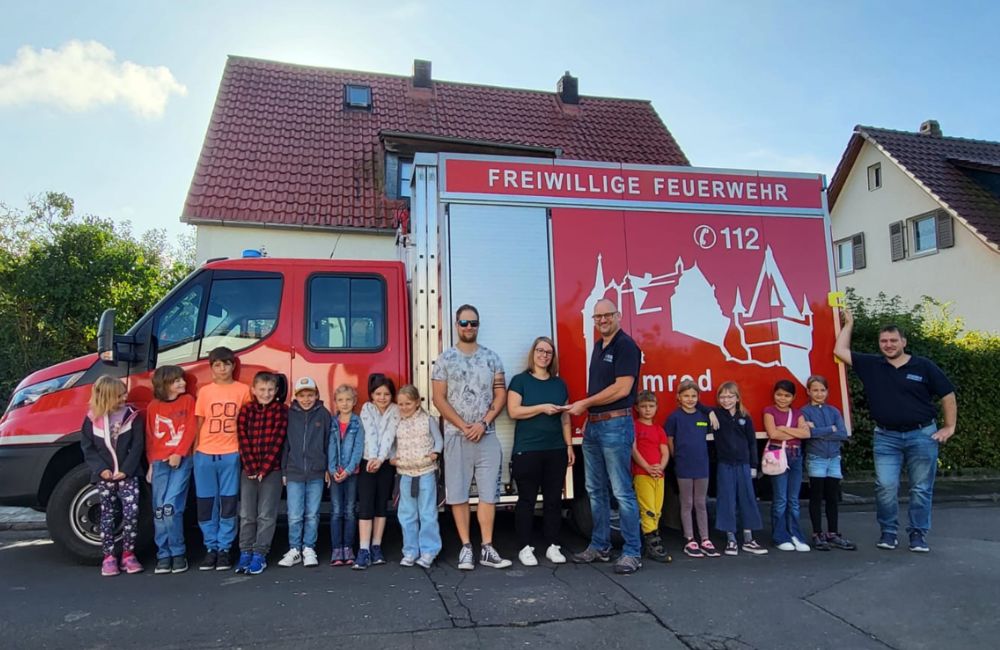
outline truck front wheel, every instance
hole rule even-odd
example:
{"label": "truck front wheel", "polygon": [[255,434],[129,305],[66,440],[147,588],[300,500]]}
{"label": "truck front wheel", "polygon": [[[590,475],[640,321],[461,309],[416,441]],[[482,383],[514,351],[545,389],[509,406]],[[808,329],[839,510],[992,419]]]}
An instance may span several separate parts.
{"label": "truck front wheel", "polygon": [[[81,464],[69,471],[56,485],[47,504],[46,513],[47,526],[53,541],[67,553],[82,563],[97,564],[102,558],[100,524],[100,498],[96,486],[91,484],[89,467]],[[138,526],[140,548],[148,544],[152,537],[149,504],[149,492],[144,481],[140,481],[140,508]],[[121,515],[119,510],[115,519],[115,532],[116,544],[121,540]]]}

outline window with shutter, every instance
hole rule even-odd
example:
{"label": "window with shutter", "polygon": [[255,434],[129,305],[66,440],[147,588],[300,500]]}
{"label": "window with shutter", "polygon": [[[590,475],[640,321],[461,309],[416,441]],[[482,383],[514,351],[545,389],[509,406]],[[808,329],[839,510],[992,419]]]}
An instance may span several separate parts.
{"label": "window with shutter", "polygon": [[904,259],[906,255],[905,238],[906,233],[905,229],[905,225],[903,221],[898,221],[890,224],[890,238],[891,260],[894,262]]}
{"label": "window with shutter", "polygon": [[937,248],[949,248],[954,246],[954,235],[953,218],[944,211],[939,211],[935,217]]}
{"label": "window with shutter", "polygon": [[856,270],[865,268],[866,264],[865,242],[864,233],[858,233],[851,238],[853,268]]}

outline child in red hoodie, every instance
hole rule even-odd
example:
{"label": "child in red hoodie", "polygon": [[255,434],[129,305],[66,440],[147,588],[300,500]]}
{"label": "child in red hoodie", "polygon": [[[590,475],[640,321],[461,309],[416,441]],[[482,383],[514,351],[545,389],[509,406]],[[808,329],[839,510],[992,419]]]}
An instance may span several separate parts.
{"label": "child in red hoodie", "polygon": [[194,396],[185,393],[186,384],[181,367],[169,365],[158,368],[154,373],[152,381],[155,399],[148,406],[146,417],[146,451],[151,475],[155,540],[158,548],[155,574],[180,573],[188,569],[184,536],[183,516],[192,472],[191,450],[197,433]]}

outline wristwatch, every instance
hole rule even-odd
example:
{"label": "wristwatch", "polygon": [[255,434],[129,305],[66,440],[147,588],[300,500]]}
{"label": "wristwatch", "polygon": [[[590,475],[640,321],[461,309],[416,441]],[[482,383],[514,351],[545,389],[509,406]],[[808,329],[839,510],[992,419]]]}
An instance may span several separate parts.
{"label": "wristwatch", "polygon": [[487,430],[489,425],[485,419],[484,419],[480,421],[483,426],[484,428],[484,431]]}

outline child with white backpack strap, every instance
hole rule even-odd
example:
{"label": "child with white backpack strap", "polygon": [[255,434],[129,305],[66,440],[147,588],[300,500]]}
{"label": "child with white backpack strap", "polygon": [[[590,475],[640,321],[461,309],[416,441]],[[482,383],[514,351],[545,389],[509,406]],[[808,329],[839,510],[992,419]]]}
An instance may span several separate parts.
{"label": "child with white backpack strap", "polygon": [[796,390],[795,384],[789,380],[780,380],[775,384],[773,394],[774,404],[764,408],[763,419],[768,438],[763,466],[777,464],[783,454],[788,468],[779,474],[772,474],[772,538],[779,550],[807,552],[811,549],[805,542],[799,524],[799,493],[802,484],[803,468],[802,440],[810,437],[810,429],[800,411],[792,406]]}

